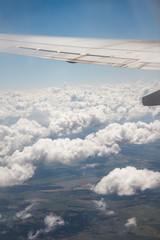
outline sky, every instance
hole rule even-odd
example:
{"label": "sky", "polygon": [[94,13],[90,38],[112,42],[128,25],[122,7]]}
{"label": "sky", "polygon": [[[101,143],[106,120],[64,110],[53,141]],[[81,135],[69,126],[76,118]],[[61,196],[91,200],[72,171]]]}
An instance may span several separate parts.
{"label": "sky", "polygon": [[[135,39],[160,40],[159,19],[160,2],[157,0],[105,0],[25,0],[0,0],[0,33],[17,34],[21,34],[59,36],[97,38]],[[0,85],[2,90],[31,89],[49,87],[62,87],[67,84],[71,85],[88,84],[96,85],[105,83],[132,82],[139,80],[149,80],[157,79],[160,75],[158,71],[152,71],[129,69],[124,69],[84,64],[70,64],[63,62],[11,55],[0,53]]]}

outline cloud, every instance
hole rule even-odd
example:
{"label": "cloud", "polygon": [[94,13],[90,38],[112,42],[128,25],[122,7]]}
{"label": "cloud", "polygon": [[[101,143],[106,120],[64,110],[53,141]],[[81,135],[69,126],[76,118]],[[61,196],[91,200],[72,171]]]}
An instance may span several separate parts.
{"label": "cloud", "polygon": [[83,160],[88,157],[98,155],[98,156],[105,155],[109,155],[112,153],[118,153],[120,149],[118,145],[113,143],[112,145],[109,143],[104,144],[106,143],[100,144],[102,143],[97,141],[99,140],[93,136],[94,137],[87,136],[84,140],[79,138],[78,138],[71,140],[68,138],[52,140],[48,138],[39,140],[34,144],[31,146],[26,147],[21,151],[16,150],[12,156],[4,159],[9,164],[18,163],[16,164],[28,163],[28,162],[36,165],[41,163],[42,162],[47,164],[50,163],[57,162],[66,164],[70,163],[74,161],[79,161]]}
{"label": "cloud", "polygon": [[103,198],[102,197],[100,201],[94,200],[93,201],[93,202],[98,210],[100,210],[103,214],[108,215],[114,215],[115,213],[116,212],[107,209],[108,207],[106,203],[105,203]]}
{"label": "cloud", "polygon": [[121,168],[117,168],[110,172],[107,176],[103,177],[99,183],[95,186],[93,187],[93,191],[99,194],[108,194],[115,193],[119,195],[119,196],[128,195],[132,195],[136,193],[139,190],[143,191],[147,189],[152,189],[158,187],[159,187],[160,181],[160,172],[156,172],[149,170],[146,169],[138,170],[134,167],[128,166],[128,167],[120,169]]}
{"label": "cloud", "polygon": [[16,212],[16,217],[18,218],[22,218],[20,219],[24,220],[32,216],[31,214],[24,210],[21,211],[17,213]]}
{"label": "cloud", "polygon": [[[100,130],[95,134],[95,138],[101,142],[102,143],[103,142],[111,145],[115,143],[125,143],[142,144],[152,142],[160,138],[159,131],[160,133],[160,121],[156,120],[155,121],[148,124],[143,122],[138,121],[137,123],[133,122],[128,122],[123,124],[123,125],[115,123],[109,125],[104,129]],[[91,134],[89,137],[92,136]]]}
{"label": "cloud", "polygon": [[49,215],[44,218],[44,222],[46,226],[45,231],[48,232],[54,229],[55,227],[64,225],[64,221],[58,216],[55,216],[51,214]]}
{"label": "cloud", "polygon": [[11,167],[6,166],[4,167],[0,167],[0,185],[1,187],[10,186],[21,184],[26,180],[32,177],[34,173],[34,169],[35,167],[33,165],[29,164],[20,165],[15,163],[16,164],[11,165]]}
{"label": "cloud", "polygon": [[24,220],[32,216],[30,212],[29,212],[35,204],[35,202],[34,202],[28,206],[23,210],[19,212],[16,213],[16,217],[18,218],[22,218],[20,219]]}
{"label": "cloud", "polygon": [[133,218],[129,218],[125,224],[125,227],[128,228],[136,228],[137,226],[137,222],[135,217],[131,217]]}
{"label": "cloud", "polygon": [[65,224],[63,220],[58,216],[51,214],[47,216],[44,219],[45,228],[43,229],[41,229],[37,230],[35,234],[31,231],[28,233],[28,240],[33,240],[37,238],[40,234],[45,234],[49,232],[54,230],[55,228],[59,226],[63,226]]}
{"label": "cloud", "polygon": [[29,231],[28,236],[28,240],[33,240],[37,238],[41,233],[44,233],[44,230],[40,229],[41,230],[37,230],[35,234],[31,231]]}
{"label": "cloud", "polygon": [[[7,216],[2,218],[2,216],[0,213],[0,221],[4,222],[5,223],[10,227],[12,227],[14,222],[18,220],[17,219],[25,220],[33,216],[32,215],[30,212],[32,208],[35,204],[37,202],[33,202],[33,203],[26,207],[25,209],[18,212],[14,215],[11,214],[11,216]],[[11,206],[7,207],[10,209]]]}
{"label": "cloud", "polygon": [[145,82],[138,82],[131,84],[121,84],[113,85],[107,84],[100,86],[77,86],[67,87],[63,89],[50,88],[24,92],[1,92],[1,104],[0,119],[6,123],[6,120],[11,119],[15,121],[15,119],[24,118],[35,121],[42,126],[47,128],[52,133],[62,135],[74,132],[81,132],[82,129],[92,128],[96,126],[100,126],[105,123],[112,123],[116,118],[116,122],[123,119],[129,120],[137,118],[139,119],[147,114],[153,115],[157,114],[157,108],[153,108],[143,107],[141,103],[140,97],[146,94],[146,89],[150,88],[150,92],[156,89],[160,88],[159,80],[155,81]]}
{"label": "cloud", "polygon": [[[160,108],[153,108],[143,107],[140,101],[140,96],[148,90],[151,85],[153,89],[160,87],[159,81],[154,81],[149,83],[141,83],[112,85],[108,84],[101,86],[91,86],[65,87],[64,89],[52,88],[23,92],[1,92],[0,129],[0,164],[0,186],[11,186],[17,184],[21,184],[28,179],[33,176],[35,168],[41,164],[48,164],[56,162],[67,164],[77,161],[83,160],[89,157],[100,156],[106,156],[119,153],[121,143],[143,144],[152,142],[160,138],[160,120],[153,121],[155,115],[160,112]],[[148,116],[152,122],[146,123],[140,120]]]}
{"label": "cloud", "polygon": [[139,144],[152,142],[160,138],[159,134],[160,130],[160,121],[157,120],[152,123],[148,124],[142,122],[134,123],[126,123],[122,125],[118,124],[110,124],[104,129],[92,134],[87,135],[84,139],[77,138],[73,139],[65,138],[61,138],[54,140],[47,138],[38,140],[36,143],[31,146],[26,147],[21,151],[15,151],[8,160],[9,163],[19,163],[19,164],[31,162],[37,163],[42,161],[47,162],[54,162],[69,163],[73,161],[77,161],[82,160],[90,156],[98,156],[109,155],[113,153],[116,154],[120,151],[119,143],[130,143]]}
{"label": "cloud", "polygon": [[100,165],[98,163],[94,163],[92,164],[86,164],[86,165],[81,167],[81,169],[85,169],[96,168],[94,167],[98,166]]}
{"label": "cloud", "polygon": [[38,139],[47,135],[46,133],[46,129],[38,124],[36,121],[31,121],[27,119],[21,118],[17,121],[17,122],[10,127],[6,126],[0,125],[0,139],[1,143],[0,148],[0,156],[3,156],[7,154],[12,154],[16,149],[20,149],[20,151],[23,147],[31,144]]}

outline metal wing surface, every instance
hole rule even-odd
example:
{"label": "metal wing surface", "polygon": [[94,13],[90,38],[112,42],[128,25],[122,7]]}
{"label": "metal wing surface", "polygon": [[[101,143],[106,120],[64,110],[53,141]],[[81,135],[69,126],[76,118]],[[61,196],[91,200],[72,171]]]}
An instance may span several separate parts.
{"label": "metal wing surface", "polygon": [[59,37],[32,36],[26,35],[20,35],[0,34],[0,52],[43,58],[54,60],[59,60],[68,62],[73,63],[85,63],[92,64],[105,65],[117,67],[130,68],[142,69],[155,70],[160,70],[160,41],[127,40],[103,39],[81,38]]}

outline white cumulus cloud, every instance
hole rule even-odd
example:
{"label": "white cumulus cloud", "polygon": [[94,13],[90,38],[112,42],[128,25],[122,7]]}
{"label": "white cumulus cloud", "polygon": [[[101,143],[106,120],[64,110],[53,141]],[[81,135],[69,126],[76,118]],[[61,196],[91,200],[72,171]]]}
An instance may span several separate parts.
{"label": "white cumulus cloud", "polygon": [[9,166],[0,167],[0,185],[1,187],[10,186],[21,184],[26,180],[32,177],[34,173],[34,166],[30,164],[21,165],[14,163],[16,164],[12,164],[10,168]]}
{"label": "white cumulus cloud", "polygon": [[3,159],[3,163],[6,166],[0,167],[0,186],[7,186],[16,184],[20,184],[24,181],[33,176],[35,167],[42,163],[47,164],[57,162],[65,164],[71,163],[75,161],[80,161],[85,159],[89,157],[100,156],[107,156],[111,154],[115,154],[119,153],[120,149],[120,143],[130,143],[139,144],[152,142],[160,138],[159,131],[160,133],[160,121],[157,120],[148,124],[142,122],[134,123],[125,123],[122,125],[116,123],[110,124],[105,128],[94,133],[87,135],[84,139],[78,138],[71,139],[67,138],[60,138],[53,140],[49,138],[44,138],[40,139],[32,145],[24,147],[22,151],[17,150],[12,154],[10,156],[6,155]]}
{"label": "white cumulus cloud", "polygon": [[138,170],[134,167],[128,166],[128,167],[120,169],[121,168],[117,168],[110,172],[107,176],[103,177],[99,183],[95,186],[93,187],[93,191],[94,191],[99,194],[108,194],[115,193],[119,195],[119,196],[126,195],[131,195],[135,194],[138,190],[144,191],[146,189],[152,189],[160,186],[160,172],[155,172],[150,170],[144,169]]}

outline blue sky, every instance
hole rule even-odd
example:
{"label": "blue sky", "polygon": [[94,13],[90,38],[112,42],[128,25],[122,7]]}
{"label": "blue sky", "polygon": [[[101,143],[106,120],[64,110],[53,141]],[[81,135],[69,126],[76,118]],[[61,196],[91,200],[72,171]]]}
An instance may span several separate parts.
{"label": "blue sky", "polygon": [[[25,34],[41,35],[60,36],[83,37],[110,38],[139,39],[160,39],[159,20],[160,1],[156,0],[69,0],[0,0],[0,33]],[[25,89],[46,87],[55,86],[62,86],[66,83],[71,84],[93,84],[109,82],[115,82],[123,81],[123,82],[139,80],[146,80],[158,78],[160,74],[156,71],[150,71],[114,68],[110,67],[80,64],[70,64],[62,62],[17,56],[4,54],[0,53],[0,81],[1,89]]]}

